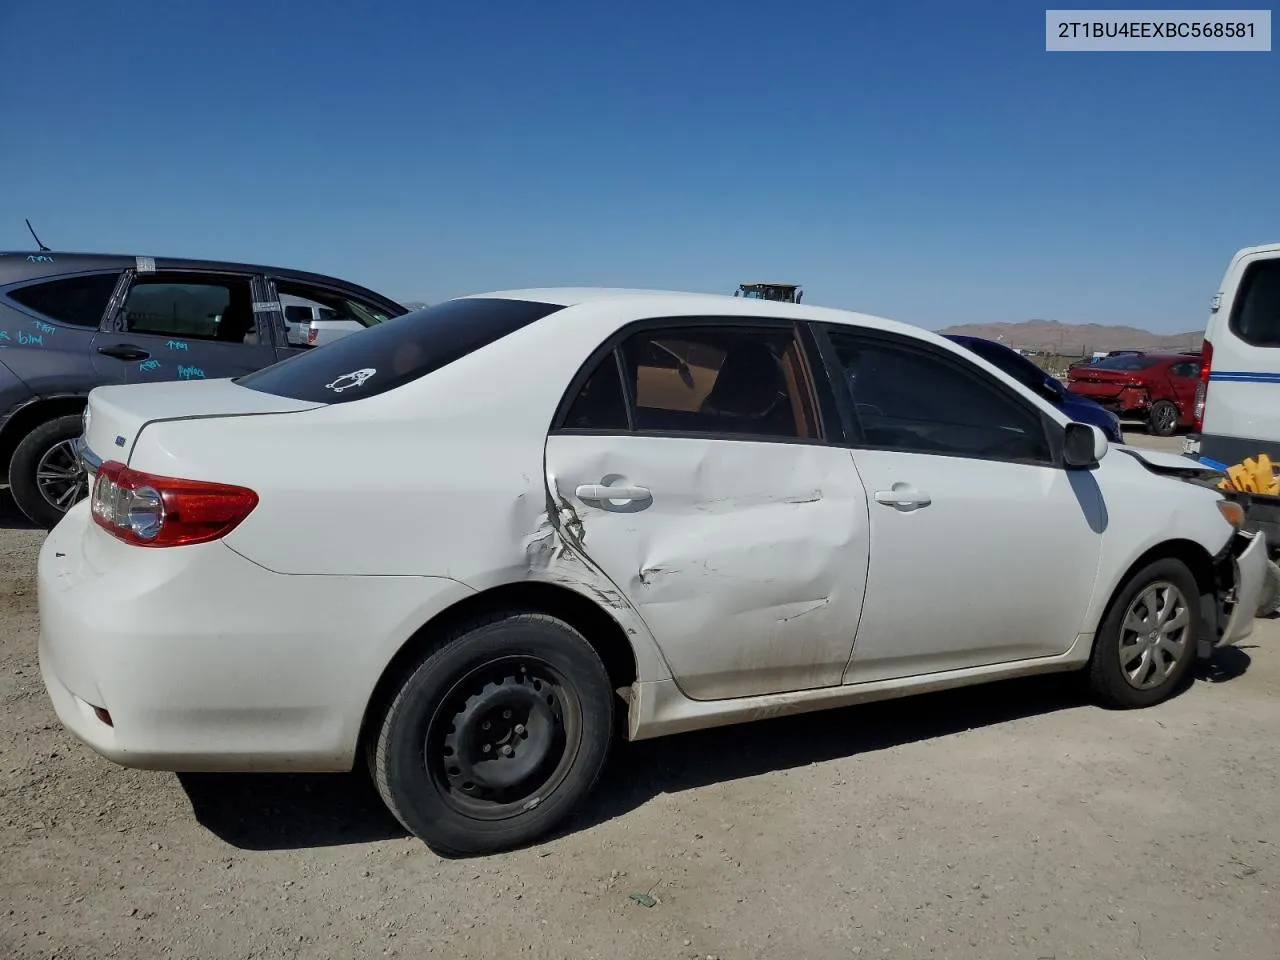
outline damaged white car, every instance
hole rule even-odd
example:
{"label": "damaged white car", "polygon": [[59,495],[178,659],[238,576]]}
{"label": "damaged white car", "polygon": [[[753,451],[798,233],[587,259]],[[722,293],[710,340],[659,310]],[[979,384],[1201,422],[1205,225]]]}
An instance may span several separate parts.
{"label": "damaged white car", "polygon": [[443,853],[491,852],[546,835],[583,801],[599,775],[618,725],[633,739],[1036,673],[1080,670],[1104,705],[1135,708],[1160,702],[1179,686],[1195,657],[1249,635],[1266,562],[1262,538],[1240,532],[1240,509],[1198,479],[1188,461],[1109,445],[1098,429],[1068,421],[1051,405],[972,353],[922,329],[840,310],[724,297],[635,291],[550,289],[489,294],[434,305],[239,379],[97,388],[90,397],[82,455],[95,475],[93,496],[72,509],[46,540],[39,560],[40,656],[46,687],[62,723],[102,755],[125,766],[188,771],[345,771],[366,757],[383,798],[405,827]]}

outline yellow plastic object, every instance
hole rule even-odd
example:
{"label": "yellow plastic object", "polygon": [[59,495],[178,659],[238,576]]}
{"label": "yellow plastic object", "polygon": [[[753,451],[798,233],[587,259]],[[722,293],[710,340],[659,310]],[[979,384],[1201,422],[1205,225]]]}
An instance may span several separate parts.
{"label": "yellow plastic object", "polygon": [[1226,470],[1227,477],[1218,483],[1219,488],[1226,491],[1250,492],[1273,496],[1280,496],[1280,476],[1277,476],[1277,464],[1273,462],[1267,454],[1261,452],[1257,458],[1246,458],[1241,463],[1229,466]]}

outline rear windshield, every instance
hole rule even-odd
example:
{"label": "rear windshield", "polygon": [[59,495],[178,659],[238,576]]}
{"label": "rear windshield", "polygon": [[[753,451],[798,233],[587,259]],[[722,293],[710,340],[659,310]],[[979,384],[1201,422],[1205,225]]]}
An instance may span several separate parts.
{"label": "rear windshield", "polygon": [[451,300],[400,316],[234,380],[240,385],[261,392],[309,402],[342,403],[376,395],[416,380],[556,311],[563,306],[522,300],[480,298]]}
{"label": "rear windshield", "polygon": [[1101,359],[1090,365],[1095,368],[1122,371],[1131,371],[1142,370],[1152,366],[1159,362],[1159,358],[1153,357],[1126,355],[1120,355]]}
{"label": "rear windshield", "polygon": [[1254,263],[1246,272],[1236,297],[1230,322],[1230,329],[1248,344],[1261,347],[1280,347],[1280,259],[1270,259]]}

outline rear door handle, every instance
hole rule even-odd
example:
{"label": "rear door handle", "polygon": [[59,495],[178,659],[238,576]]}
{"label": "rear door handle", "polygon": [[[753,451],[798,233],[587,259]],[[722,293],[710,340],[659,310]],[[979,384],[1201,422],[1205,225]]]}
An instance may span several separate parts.
{"label": "rear door handle", "polygon": [[118,345],[100,347],[98,352],[104,355],[127,361],[144,360],[149,358],[149,352],[131,344],[116,344]]}
{"label": "rear door handle", "polygon": [[585,501],[632,501],[647,500],[651,498],[651,491],[643,486],[633,485],[625,485],[611,486],[600,484],[585,484],[577,487],[575,492],[579,499]]}
{"label": "rear door handle", "polygon": [[899,509],[913,509],[931,504],[931,497],[927,492],[921,491],[905,483],[894,483],[890,490],[875,491],[874,497],[877,503],[892,506]]}

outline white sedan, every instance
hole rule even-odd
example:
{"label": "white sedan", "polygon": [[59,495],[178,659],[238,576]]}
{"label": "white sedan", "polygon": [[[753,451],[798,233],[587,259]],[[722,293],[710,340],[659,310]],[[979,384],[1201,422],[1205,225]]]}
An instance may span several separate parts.
{"label": "white sedan", "polygon": [[1170,696],[1196,657],[1249,635],[1266,562],[1263,538],[1241,530],[1242,515],[1180,458],[1109,445],[1098,429],[1065,420],[1054,407],[975,355],[928,331],[883,319],[807,305],[646,291],[547,289],[488,294],[437,304],[235,380],[101,387],[90,395],[82,454],[95,475],[92,498],[72,509],[49,536],[39,557],[40,655],[46,689],[63,724],[102,755],[125,766],[184,771],[347,771],[365,757],[385,802],[407,829],[443,853],[491,852],[546,835],[583,801],[599,775],[618,724],[634,739],[1031,674],[1079,670],[1103,705],[1141,708]]}

